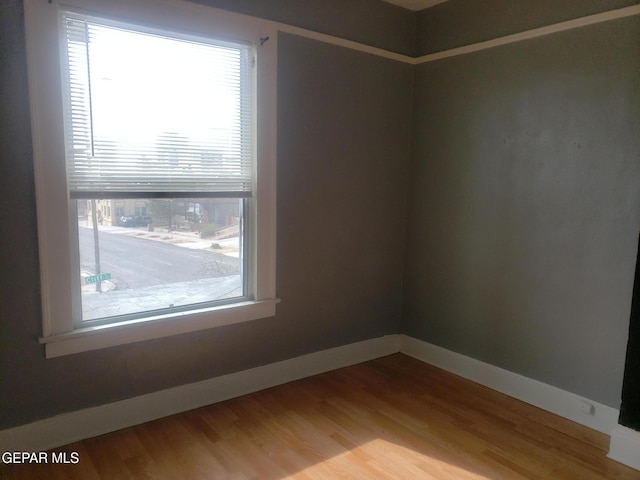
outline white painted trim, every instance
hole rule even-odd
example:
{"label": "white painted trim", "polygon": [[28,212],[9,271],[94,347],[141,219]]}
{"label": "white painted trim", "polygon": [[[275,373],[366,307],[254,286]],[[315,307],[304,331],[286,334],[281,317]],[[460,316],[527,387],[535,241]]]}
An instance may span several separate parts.
{"label": "white painted trim", "polygon": [[286,24],[280,23],[275,23],[275,28],[280,32],[299,36],[325,43],[349,49],[363,53],[366,53],[389,59],[411,64],[416,63],[413,57],[393,52],[354,41],[341,38]]}
{"label": "white painted trim", "polygon": [[276,298],[259,301],[248,301],[215,307],[155,316],[113,324],[77,329],[71,332],[47,337],[42,337],[38,340],[45,345],[46,358],[51,358],[104,348],[192,332],[274,316],[277,304],[280,300]]}
{"label": "white painted trim", "polygon": [[274,23],[274,27],[280,32],[296,35],[326,43],[373,55],[414,65],[418,65],[443,59],[475,52],[539,37],[631,16],[640,15],[640,4],[604,12],[545,26],[490,40],[417,57],[401,54],[334,36],[317,32],[310,30],[281,23]]}
{"label": "white painted trim", "polygon": [[99,406],[63,414],[22,426],[0,431],[0,451],[42,451],[135,425],[254,392],[329,371],[397,353],[400,347],[400,335],[390,335],[321,351],[243,371]]}
{"label": "white painted trim", "polygon": [[[580,424],[609,435],[613,431],[617,424],[619,414],[618,410],[547,384],[526,377],[414,338],[402,335],[401,353],[405,354],[468,379],[485,386]],[[593,415],[583,410],[591,405],[593,406]]]}
{"label": "white painted trim", "polygon": [[[277,31],[272,22],[179,0],[54,0],[52,6],[40,0],[25,0],[25,24],[35,172],[41,275],[43,330],[40,342],[44,344],[47,358],[190,332],[269,317],[275,315],[276,297],[276,246],[277,66]],[[67,192],[64,146],[62,91],[58,37],[59,8],[83,11],[107,18],[122,19],[140,25],[161,26],[169,30],[214,38],[221,38],[251,42],[258,48],[256,75],[256,123],[259,128],[255,145],[258,175],[251,208],[247,209],[248,234],[246,239],[252,268],[248,271],[249,283],[248,300],[207,309],[193,309],[175,313],[93,327],[82,327],[80,297],[73,272],[79,268],[73,246],[77,243],[77,223]]]}
{"label": "white painted trim", "polygon": [[[59,415],[29,424],[0,431],[0,451],[38,451],[56,447],[243,395],[336,369],[356,364],[400,352],[505,394],[606,434],[613,434],[609,458],[633,466],[633,458],[640,458],[640,434],[618,426],[618,410],[563,390],[405,335],[395,334],[350,344],[239,372],[95,407]],[[585,412],[584,405],[593,406],[593,415]]]}
{"label": "white painted trim", "polygon": [[618,424],[611,434],[610,449],[607,457],[635,469],[640,470],[640,432],[628,428]]}
{"label": "white painted trim", "polygon": [[414,65],[418,65],[443,59],[475,52],[548,35],[631,16],[640,15],[640,4],[599,13],[522,32],[490,40],[417,57],[413,57],[370,46],[357,42],[281,23],[275,23],[275,28],[280,32],[296,35],[360,52],[374,55]]}
{"label": "white painted trim", "polygon": [[608,21],[623,18],[640,14],[640,4],[596,14],[538,28],[486,41],[418,57],[413,59],[414,64],[421,64],[456,56],[475,52],[522,41],[578,28]]}
{"label": "white painted trim", "polygon": [[393,4],[409,10],[416,11],[420,11],[434,6],[438,4],[443,3],[449,0],[384,0],[385,2]]}
{"label": "white painted trim", "polygon": [[280,32],[299,36],[345,48],[409,64],[416,65],[483,50],[555,33],[640,14],[640,4],[619,9],[600,13],[506,36],[486,41],[418,57],[414,57],[371,46],[354,41],[286,24],[260,19],[246,15],[232,13],[210,7],[201,7],[203,8],[242,18],[251,18],[260,22],[268,28],[274,29]]}

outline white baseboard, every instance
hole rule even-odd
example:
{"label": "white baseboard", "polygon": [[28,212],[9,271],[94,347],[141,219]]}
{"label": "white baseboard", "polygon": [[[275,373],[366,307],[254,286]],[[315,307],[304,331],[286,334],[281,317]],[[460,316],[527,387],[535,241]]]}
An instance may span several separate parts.
{"label": "white baseboard", "polygon": [[402,335],[401,352],[405,354],[463,377],[485,386],[583,425],[609,435],[617,425],[619,414],[618,410],[552,386],[517,374],[414,338]]}
{"label": "white baseboard", "polygon": [[640,432],[628,428],[618,424],[611,434],[610,449],[607,456],[612,459],[635,469],[640,470]]}
{"label": "white baseboard", "polygon": [[390,335],[317,352],[243,371],[103,405],[56,416],[25,425],[0,431],[0,451],[43,451],[178,413],[229,399],[321,373],[356,364],[398,352],[400,347],[400,335]]}
{"label": "white baseboard", "polygon": [[[405,335],[395,334],[342,346],[247,370],[120,401],[56,416],[18,427],[0,431],[0,451],[40,451],[61,446],[128,427],[286,383],[303,378],[400,352],[583,425],[607,434],[616,430],[619,411],[563,390]],[[615,449],[612,441],[611,458],[623,462],[623,449],[618,444],[637,449],[637,442],[617,432]]]}

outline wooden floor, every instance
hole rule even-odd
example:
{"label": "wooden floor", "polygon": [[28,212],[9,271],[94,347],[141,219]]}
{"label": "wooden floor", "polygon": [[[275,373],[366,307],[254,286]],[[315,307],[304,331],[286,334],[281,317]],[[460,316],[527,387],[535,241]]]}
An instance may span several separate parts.
{"label": "wooden floor", "polygon": [[54,451],[77,452],[80,462],[75,465],[38,465],[2,466],[4,475],[13,479],[217,479],[453,479],[640,479],[640,473],[606,458],[608,437],[403,355],[398,354],[335,371],[74,444]]}

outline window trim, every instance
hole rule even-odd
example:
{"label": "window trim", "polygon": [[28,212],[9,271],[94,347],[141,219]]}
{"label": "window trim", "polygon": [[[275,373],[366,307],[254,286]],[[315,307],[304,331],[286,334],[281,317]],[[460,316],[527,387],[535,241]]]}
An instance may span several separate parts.
{"label": "window trim", "polygon": [[[275,284],[276,212],[276,106],[277,32],[273,23],[259,19],[179,0],[51,0],[24,0],[33,148],[40,261],[43,326],[39,342],[45,344],[46,357],[52,357],[201,330],[273,316],[277,302]],[[75,286],[73,252],[78,240],[71,235],[75,212],[67,190],[66,180],[64,135],[62,117],[62,87],[58,38],[58,5],[86,11],[91,14],[203,36],[253,41],[257,45],[255,156],[257,160],[254,201],[250,202],[252,225],[248,251],[249,291],[253,293],[253,300],[205,308],[92,327],[76,328],[73,321],[81,316],[80,290]]]}

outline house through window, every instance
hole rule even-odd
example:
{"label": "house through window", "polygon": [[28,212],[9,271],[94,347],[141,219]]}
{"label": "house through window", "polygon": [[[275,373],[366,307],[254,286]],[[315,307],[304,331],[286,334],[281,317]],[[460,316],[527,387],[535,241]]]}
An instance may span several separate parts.
{"label": "house through window", "polygon": [[[253,181],[252,136],[252,79],[253,45],[198,39],[68,12],[61,12],[66,60],[64,67],[67,161],[70,197],[83,205],[78,209],[78,236],[82,321],[110,321],[115,317],[179,310],[195,305],[246,297],[244,238],[245,199],[251,197]],[[110,216],[114,202],[121,202],[117,216]],[[103,214],[93,216],[100,204]]]}
{"label": "house through window", "polygon": [[[70,0],[62,4],[25,0],[31,97],[34,108],[34,152],[43,278],[44,320],[42,342],[56,355],[264,317],[275,313],[275,158],[274,153],[275,45],[263,46],[274,34],[244,17],[177,2],[160,7],[147,0],[132,0],[139,13],[130,15],[115,4]],[[95,341],[96,329],[111,326],[136,328],[136,336],[114,335],[108,340]],[[57,348],[86,335],[85,345]],[[55,77],[59,76],[61,96],[56,99]],[[147,320],[160,320],[163,327],[154,329]],[[168,320],[180,322],[180,326],[168,328]],[[140,333],[140,321],[145,321],[147,333]],[[51,58],[61,59],[55,69]]]}

